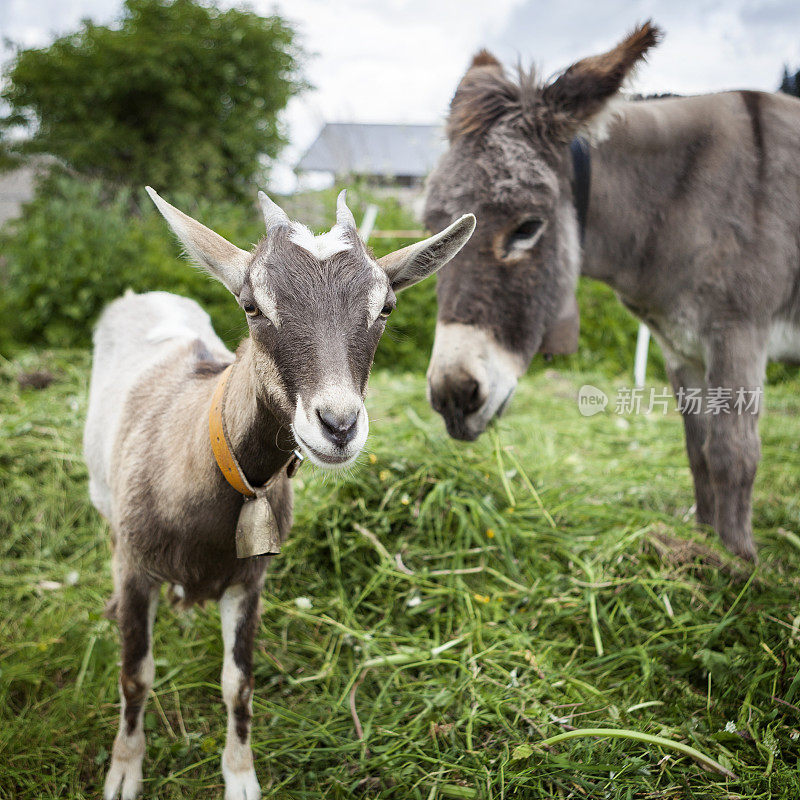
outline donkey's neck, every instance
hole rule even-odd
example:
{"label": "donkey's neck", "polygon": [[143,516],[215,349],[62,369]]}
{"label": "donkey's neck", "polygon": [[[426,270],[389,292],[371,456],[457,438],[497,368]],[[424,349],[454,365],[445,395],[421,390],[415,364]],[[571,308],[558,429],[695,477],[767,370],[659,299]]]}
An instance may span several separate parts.
{"label": "donkey's neck", "polygon": [[254,486],[262,485],[287,463],[296,444],[291,432],[287,415],[268,401],[258,382],[252,343],[249,338],[240,345],[227,385],[223,413],[230,446],[249,482]]}
{"label": "donkey's neck", "polygon": [[[691,180],[708,142],[707,130],[696,116],[687,115],[677,99],[625,103],[620,119],[611,125],[607,138],[592,148],[592,181],[586,230],[582,274],[607,283],[632,305],[647,309],[657,302],[657,285],[661,283],[663,268],[658,259],[658,247],[668,215],[678,202],[685,202],[686,185]],[[680,236],[681,230],[670,230],[670,237]]]}

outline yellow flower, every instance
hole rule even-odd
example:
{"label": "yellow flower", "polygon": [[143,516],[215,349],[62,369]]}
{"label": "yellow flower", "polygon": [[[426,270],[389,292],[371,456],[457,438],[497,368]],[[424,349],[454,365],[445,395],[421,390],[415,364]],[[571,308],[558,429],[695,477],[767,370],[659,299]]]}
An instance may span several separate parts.
{"label": "yellow flower", "polygon": [[370,453],[368,457],[371,464],[373,464],[377,463],[377,457],[374,453]]}
{"label": "yellow flower", "polygon": [[406,506],[410,504],[410,498],[408,494],[403,494],[400,501],[402,505]]}
{"label": "yellow flower", "polygon": [[382,470],[379,474],[379,481],[384,482],[388,480],[390,476],[390,472],[387,470]]}
{"label": "yellow flower", "polygon": [[479,602],[484,603],[488,603],[490,602],[490,598],[488,596],[479,594],[474,594],[474,599]]}
{"label": "yellow flower", "polygon": [[486,534],[487,538],[491,539],[495,537],[495,531],[491,528],[486,529]]}

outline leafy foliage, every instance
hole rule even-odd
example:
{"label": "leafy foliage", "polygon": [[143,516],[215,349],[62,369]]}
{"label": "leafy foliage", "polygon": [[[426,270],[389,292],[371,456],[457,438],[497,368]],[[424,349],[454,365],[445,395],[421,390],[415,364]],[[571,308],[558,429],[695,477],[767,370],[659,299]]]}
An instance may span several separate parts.
{"label": "leafy foliage", "polygon": [[8,85],[2,96],[12,110],[2,123],[6,128],[23,124],[32,135],[19,146],[25,151],[55,154],[78,171],[125,185],[151,184],[162,190],[178,190],[213,198],[249,195],[255,177],[261,172],[260,157],[274,157],[285,142],[276,115],[303,84],[297,75],[301,57],[292,28],[278,16],[266,17],[235,8],[224,12],[191,0],[126,0],[124,16],[118,29],[85,22],[79,32],[60,38],[47,48],[19,50],[7,75]]}
{"label": "leafy foliage", "polygon": [[[26,207],[22,218],[0,232],[0,250],[3,254],[2,280],[3,290],[0,299],[0,343],[7,349],[21,342],[65,346],[89,346],[92,328],[103,307],[129,288],[135,291],[166,290],[193,297],[210,313],[219,334],[233,345],[247,330],[239,310],[224,286],[179,260],[179,249],[144,191],[135,194],[127,189],[109,193],[100,181],[86,181],[60,176],[43,184],[33,202]],[[247,222],[240,209],[220,204],[213,212],[213,227],[233,241],[254,241],[260,233],[256,208]],[[182,197],[186,209],[201,219],[209,221],[208,209]]]}

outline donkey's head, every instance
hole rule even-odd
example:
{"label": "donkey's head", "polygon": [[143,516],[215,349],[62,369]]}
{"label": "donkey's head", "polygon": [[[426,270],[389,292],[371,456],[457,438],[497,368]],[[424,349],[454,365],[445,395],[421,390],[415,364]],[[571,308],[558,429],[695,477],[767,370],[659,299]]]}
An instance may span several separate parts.
{"label": "donkey's head", "polygon": [[578,315],[574,292],[582,252],[572,186],[573,168],[568,145],[575,136],[597,131],[608,105],[633,67],[658,40],[659,30],[647,22],[610,52],[576,62],[550,83],[539,83],[533,73],[521,74],[518,80],[509,79],[498,61],[485,50],[477,54],[453,96],[448,125],[449,149],[430,178],[424,221],[434,230],[470,209],[480,221],[469,245],[438,277],[438,317],[435,342],[428,374],[430,402],[443,416],[452,437],[475,439],[494,416],[502,412],[535,352],[571,353],[577,345]]}
{"label": "donkey's head", "polygon": [[351,464],[365,444],[369,421],[363,400],[375,350],[396,300],[395,293],[422,280],[450,260],[467,241],[475,228],[475,218],[467,213],[435,236],[375,260],[359,237],[343,191],[337,201],[337,222],[329,232],[316,236],[307,228],[291,219],[263,193],[258,194],[268,231],[252,252],[242,250],[164,201],[148,186],[151,198],[185,247],[189,256],[224,284],[236,298],[246,316],[250,331],[257,392],[292,428],[295,440],[314,464],[333,469]]}

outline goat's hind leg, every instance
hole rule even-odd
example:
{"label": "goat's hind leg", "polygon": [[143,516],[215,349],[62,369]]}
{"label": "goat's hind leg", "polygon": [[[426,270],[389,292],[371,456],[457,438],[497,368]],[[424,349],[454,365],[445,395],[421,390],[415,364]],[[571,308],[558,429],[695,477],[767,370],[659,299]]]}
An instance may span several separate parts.
{"label": "goat's hind leg", "polygon": [[224,657],[221,680],[223,697],[227,710],[227,737],[222,759],[222,770],[225,783],[225,800],[259,800],[260,790],[255,771],[250,743],[250,733],[252,714],[253,674],[252,663],[254,638],[259,618],[259,588],[245,588],[241,585],[235,585],[226,590],[219,602],[224,652]]}
{"label": "goat's hind leg", "polygon": [[152,652],[152,631],[158,600],[159,586],[140,575],[118,576],[115,612],[120,631],[122,662],[119,685],[121,701],[120,726],[114,742],[111,763],[105,782],[104,800],[113,800],[118,796],[123,800],[132,800],[140,794],[142,786],[142,763],[145,752],[143,721],[146,700],[153,683],[154,667]]}

